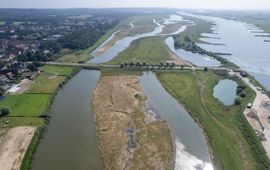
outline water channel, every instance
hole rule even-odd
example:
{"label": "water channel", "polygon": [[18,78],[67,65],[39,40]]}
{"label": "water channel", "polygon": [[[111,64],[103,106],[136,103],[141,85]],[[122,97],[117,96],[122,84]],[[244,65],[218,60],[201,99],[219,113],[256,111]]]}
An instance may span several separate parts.
{"label": "water channel", "polygon": [[52,117],[36,151],[32,165],[32,170],[86,170],[93,169],[97,170],[102,169],[102,163],[99,154],[96,136],[95,124],[91,104],[91,99],[100,75],[100,71],[86,70],[82,70],[71,79],[57,94],[51,107]]}
{"label": "water channel", "polygon": [[197,124],[186,110],[164,89],[157,78],[153,72],[144,72],[140,79],[140,83],[144,90],[148,98],[148,101],[167,122],[172,132],[174,140],[175,152],[175,170],[197,170],[195,169],[209,170],[213,169],[210,160],[208,152],[208,148],[201,128]]}
{"label": "water channel", "polygon": [[[263,85],[270,91],[270,43],[264,41],[270,38],[264,37],[257,35],[267,35],[261,30],[252,26],[247,26],[247,24],[242,22],[214,17],[198,15],[194,15],[182,13],[183,14],[203,19],[214,23],[213,30],[215,30],[215,34],[208,34],[215,38],[208,37],[201,39],[209,44],[197,44],[205,49],[213,52],[222,53],[229,53],[233,55],[225,55],[222,57],[226,58],[237,65],[242,69],[249,72],[252,75]],[[225,45],[211,45],[211,43],[216,43],[223,44]],[[256,32],[253,31],[256,30]]]}

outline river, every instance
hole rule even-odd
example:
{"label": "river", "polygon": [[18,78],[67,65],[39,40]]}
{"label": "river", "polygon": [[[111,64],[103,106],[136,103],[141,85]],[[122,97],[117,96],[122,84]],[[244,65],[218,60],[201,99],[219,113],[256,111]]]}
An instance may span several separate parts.
{"label": "river", "polygon": [[[87,169],[102,169],[102,162],[99,154],[96,136],[95,124],[91,104],[92,95],[100,75],[100,71],[82,70],[71,79],[57,94],[51,108],[53,114],[44,136],[39,145],[32,164],[32,169],[37,170],[54,170],[62,169],[69,170],[78,169],[82,170]],[[205,170],[213,169],[209,158],[207,146],[202,131],[192,118],[177,101],[166,92],[153,73],[145,73],[141,78],[141,83],[153,104],[167,121],[173,133],[175,150],[175,169],[195,169],[195,166],[198,166]],[[164,26],[154,20],[153,21],[157,26],[154,31],[130,37],[126,37],[119,41],[104,53],[88,62],[94,63],[104,63],[116,57],[118,53],[126,49],[132,41],[143,37],[147,37],[156,35],[160,35]],[[183,25],[175,32],[167,35],[177,34],[186,29]],[[170,16],[170,22],[182,19],[182,17]],[[116,32],[98,48],[100,48],[113,38],[117,32]]]}
{"label": "river", "polygon": [[202,130],[197,124],[186,110],[164,89],[157,78],[153,72],[144,72],[140,79],[140,83],[144,90],[148,98],[148,103],[166,120],[172,132],[174,140],[175,156],[174,167],[175,165],[175,170],[194,170],[198,169],[207,170],[213,169],[209,156],[208,149]]}
{"label": "river", "polygon": [[97,81],[99,80],[100,72],[91,70],[82,70],[71,79],[57,94],[51,107],[52,117],[36,151],[32,165],[32,170],[73,170],[78,169],[83,170],[96,169],[94,170],[102,169],[102,163],[99,154],[96,136],[95,124],[91,104],[91,98],[96,86]]}
{"label": "river", "polygon": [[[234,63],[244,70],[248,72],[252,75],[268,90],[270,90],[270,43],[265,42],[267,39],[267,37],[257,36],[260,35],[267,35],[261,30],[255,27],[251,27],[247,24],[243,22],[225,19],[217,17],[204,16],[200,15],[194,15],[182,13],[183,14],[203,19],[214,23],[215,25],[213,26],[214,34],[204,34],[208,38],[202,38],[203,41],[210,43],[214,43],[225,44],[223,45],[199,44],[198,45],[205,49],[213,52],[224,53],[229,53],[233,55],[224,55],[223,57]],[[255,29],[259,32],[254,32]]]}

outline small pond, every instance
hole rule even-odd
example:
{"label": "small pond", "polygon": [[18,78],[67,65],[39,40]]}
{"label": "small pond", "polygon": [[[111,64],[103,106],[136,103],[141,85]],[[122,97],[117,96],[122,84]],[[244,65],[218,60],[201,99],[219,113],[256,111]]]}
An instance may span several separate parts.
{"label": "small pond", "polygon": [[215,86],[213,95],[220,101],[225,105],[228,106],[233,104],[236,96],[237,83],[234,81],[227,79],[223,80],[220,80],[218,84]]}

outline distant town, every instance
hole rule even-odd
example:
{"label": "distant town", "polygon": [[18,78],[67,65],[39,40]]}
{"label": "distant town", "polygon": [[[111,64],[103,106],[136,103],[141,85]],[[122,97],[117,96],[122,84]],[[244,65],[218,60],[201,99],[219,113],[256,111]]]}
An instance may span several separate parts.
{"label": "distant town", "polygon": [[[21,20],[18,15],[12,18],[8,18],[5,20],[0,22],[0,94],[4,95],[7,91],[12,93],[17,90],[16,86],[24,79],[34,79],[39,72],[37,68],[41,65],[39,62],[54,60],[58,57],[57,55],[63,48],[73,50],[82,50],[92,45],[109,29],[115,26],[118,22],[116,17],[106,16],[78,15],[74,16],[70,15],[58,17],[55,15],[49,16],[45,18],[28,18]],[[94,34],[94,36],[89,34]]]}

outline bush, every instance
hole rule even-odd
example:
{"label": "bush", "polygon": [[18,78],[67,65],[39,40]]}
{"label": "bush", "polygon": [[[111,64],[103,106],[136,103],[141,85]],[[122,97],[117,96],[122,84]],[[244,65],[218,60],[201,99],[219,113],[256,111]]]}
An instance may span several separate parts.
{"label": "bush", "polygon": [[6,116],[10,113],[10,109],[7,107],[2,107],[0,111],[0,116]]}
{"label": "bush", "polygon": [[240,96],[241,98],[245,98],[246,96],[246,94],[245,93],[241,93]]}
{"label": "bush", "polygon": [[240,99],[238,98],[236,98],[234,102],[235,105],[240,105],[241,103]]}

